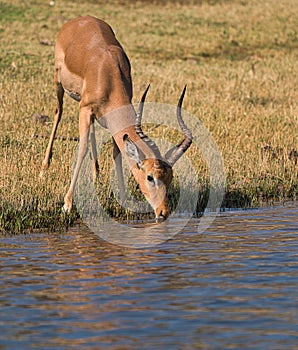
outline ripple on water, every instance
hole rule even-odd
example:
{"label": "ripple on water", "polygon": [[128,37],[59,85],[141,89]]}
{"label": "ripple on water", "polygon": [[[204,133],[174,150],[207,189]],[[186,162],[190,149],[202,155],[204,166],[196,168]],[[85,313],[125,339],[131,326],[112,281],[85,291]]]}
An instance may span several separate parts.
{"label": "ripple on water", "polygon": [[35,234],[24,236],[4,237],[0,239],[0,349],[31,349],[35,348],[52,349],[144,349],[148,348],[161,349],[296,349],[298,341],[297,325],[298,245],[297,241],[298,227],[297,207],[295,203],[287,206],[258,210],[222,212],[205,232],[197,233],[197,220],[191,220],[181,233],[159,246],[138,250],[115,246],[104,241],[84,228],[75,228],[65,233]]}

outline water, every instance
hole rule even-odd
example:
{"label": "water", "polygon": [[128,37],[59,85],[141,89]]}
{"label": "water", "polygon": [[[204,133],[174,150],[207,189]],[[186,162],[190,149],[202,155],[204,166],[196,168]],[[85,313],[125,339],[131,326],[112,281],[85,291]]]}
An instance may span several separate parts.
{"label": "water", "polygon": [[297,203],[285,206],[258,210],[228,212],[220,214],[205,233],[197,233],[197,221],[193,219],[185,229],[171,240],[157,247],[135,250],[111,245],[86,229],[74,229],[65,233],[24,235],[12,237],[0,237],[0,349],[206,349],[298,349],[298,220]]}

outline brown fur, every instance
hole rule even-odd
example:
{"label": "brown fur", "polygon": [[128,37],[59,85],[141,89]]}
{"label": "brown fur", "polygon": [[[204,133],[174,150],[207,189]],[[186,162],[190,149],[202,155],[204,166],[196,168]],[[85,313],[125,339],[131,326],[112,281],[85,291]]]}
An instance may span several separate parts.
{"label": "brown fur", "polygon": [[[125,147],[124,133],[137,145],[144,157],[141,167],[136,166],[136,162],[128,158],[131,170],[147,200],[153,206],[157,218],[167,218],[169,214],[167,199],[167,193],[172,177],[172,168],[163,160],[157,159],[150,147],[144,142],[136,132],[134,127],[136,114],[131,102],[132,96],[132,86],[130,64],[128,58],[109,25],[102,21],[90,16],[75,18],[64,24],[57,38],[55,50],[55,87],[58,101],[55,113],[53,129],[42,165],[40,176],[42,178],[46,169],[49,167],[54,139],[63,111],[63,97],[65,92],[80,102],[79,125],[80,140],[77,161],[69,189],[64,199],[64,208],[68,213],[71,209],[73,193],[82,162],[87,152],[89,139],[90,139],[94,178],[99,177],[94,128],[94,119],[98,120],[100,124],[110,130],[114,139],[114,154],[120,190],[124,184],[122,170],[121,154]],[[149,183],[148,175],[153,176],[157,184]]]}

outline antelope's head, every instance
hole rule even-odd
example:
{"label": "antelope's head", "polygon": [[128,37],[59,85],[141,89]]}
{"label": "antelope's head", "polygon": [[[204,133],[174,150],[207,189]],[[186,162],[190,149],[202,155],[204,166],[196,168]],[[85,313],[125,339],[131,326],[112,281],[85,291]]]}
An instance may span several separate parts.
{"label": "antelope's head", "polygon": [[135,166],[132,170],[134,176],[139,184],[141,190],[147,200],[154,210],[157,222],[166,220],[170,213],[167,198],[168,191],[173,177],[173,172],[172,168],[177,161],[189,147],[192,142],[192,134],[185,124],[182,118],[181,109],[182,104],[186,89],[185,86],[177,106],[177,119],[180,127],[185,137],[183,141],[166,152],[164,156],[161,155],[159,150],[155,143],[144,134],[141,127],[142,114],[145,100],[149,87],[148,86],[143,95],[141,100],[136,118],[135,129],[137,135],[148,145],[152,152],[153,156],[147,157],[140,149],[137,144],[131,140],[126,133],[123,137],[127,156],[136,162]]}

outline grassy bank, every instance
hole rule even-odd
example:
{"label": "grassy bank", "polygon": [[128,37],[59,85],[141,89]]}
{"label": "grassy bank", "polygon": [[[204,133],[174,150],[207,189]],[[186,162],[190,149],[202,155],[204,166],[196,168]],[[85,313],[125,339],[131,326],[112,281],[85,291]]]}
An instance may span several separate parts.
{"label": "grassy bank", "polygon": [[[1,71],[0,92],[1,96],[0,163],[0,231],[17,232],[47,227],[55,229],[71,225],[77,217],[76,212],[66,218],[61,212],[61,208],[70,177],[74,153],[77,143],[69,140],[56,140],[52,164],[44,182],[38,182],[38,175],[47,142],[47,138],[33,138],[32,134],[46,135],[50,134],[55,98],[53,91],[53,52],[55,39],[60,27],[66,20],[79,15],[91,14],[105,20],[111,25],[131,60],[134,86],[134,103],[138,100],[148,82],[152,84],[148,101],[175,104],[184,84],[189,85],[184,108],[200,119],[212,134],[224,159],[226,175],[226,193],[223,206],[234,207],[247,207],[278,200],[297,198],[298,188],[297,138],[298,118],[298,90],[297,86],[298,68],[298,4],[296,0],[264,1],[249,0],[191,1],[183,5],[178,2],[164,1],[160,4],[147,1],[118,1],[99,4],[99,1],[56,1],[54,6],[49,6],[49,1],[39,0],[34,1],[4,0],[0,7],[1,56],[0,67]],[[57,134],[67,138],[78,136],[78,105],[66,97],[63,119]],[[203,208],[208,194],[209,172],[200,155],[192,148],[188,154],[193,158],[200,173],[198,182],[202,189],[198,210]],[[35,113],[49,115],[50,121],[43,124],[32,119]],[[127,215],[109,199],[107,204],[112,213]],[[106,185],[104,198],[110,198],[110,188]]]}

